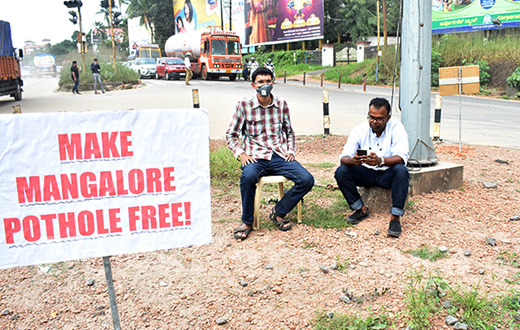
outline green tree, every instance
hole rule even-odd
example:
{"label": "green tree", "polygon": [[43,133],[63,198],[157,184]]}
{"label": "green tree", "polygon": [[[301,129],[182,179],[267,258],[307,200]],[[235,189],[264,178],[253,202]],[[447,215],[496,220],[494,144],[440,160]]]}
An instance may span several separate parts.
{"label": "green tree", "polygon": [[49,53],[57,56],[66,54],[77,49],[76,43],[70,40],[63,40],[61,42],[51,46],[49,50]]}
{"label": "green tree", "polygon": [[155,40],[153,26],[154,22],[150,13],[150,11],[155,2],[154,0],[130,0],[126,12],[129,18],[135,18],[140,17],[140,25],[146,25],[150,32],[151,36],[152,43]]}
{"label": "green tree", "polygon": [[155,41],[160,47],[164,51],[164,46],[168,38],[175,33],[175,22],[173,12],[173,2],[170,0],[156,0],[156,1],[150,10],[150,16],[152,17],[155,29]]}

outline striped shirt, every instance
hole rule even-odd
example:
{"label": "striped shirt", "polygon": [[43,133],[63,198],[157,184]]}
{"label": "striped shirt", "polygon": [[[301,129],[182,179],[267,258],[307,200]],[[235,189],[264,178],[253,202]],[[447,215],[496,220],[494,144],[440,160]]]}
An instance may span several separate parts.
{"label": "striped shirt", "polygon": [[229,148],[237,158],[244,152],[248,155],[256,159],[261,159],[270,160],[274,152],[283,157],[287,154],[295,154],[295,134],[290,121],[289,109],[286,101],[278,97],[274,97],[274,101],[266,107],[262,107],[255,93],[255,96],[243,99],[238,102],[230,123],[226,132],[226,140]]}

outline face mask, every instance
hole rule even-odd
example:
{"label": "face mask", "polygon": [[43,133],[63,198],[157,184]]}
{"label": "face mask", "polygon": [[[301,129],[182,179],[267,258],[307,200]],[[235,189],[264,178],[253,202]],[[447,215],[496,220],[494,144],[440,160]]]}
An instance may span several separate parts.
{"label": "face mask", "polygon": [[274,86],[271,84],[266,84],[257,88],[256,90],[259,95],[263,97],[269,96]]}

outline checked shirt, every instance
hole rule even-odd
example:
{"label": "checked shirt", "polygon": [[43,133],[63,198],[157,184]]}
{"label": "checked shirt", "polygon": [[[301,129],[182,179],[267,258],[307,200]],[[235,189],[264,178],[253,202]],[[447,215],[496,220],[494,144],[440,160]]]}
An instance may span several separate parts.
{"label": "checked shirt", "polygon": [[226,140],[229,148],[237,158],[244,152],[248,155],[258,159],[271,160],[273,151],[283,158],[286,154],[295,154],[295,134],[290,121],[289,109],[286,101],[278,97],[274,97],[274,101],[267,107],[263,107],[259,102],[256,93],[255,96],[243,99],[238,102],[230,123],[226,132]]}

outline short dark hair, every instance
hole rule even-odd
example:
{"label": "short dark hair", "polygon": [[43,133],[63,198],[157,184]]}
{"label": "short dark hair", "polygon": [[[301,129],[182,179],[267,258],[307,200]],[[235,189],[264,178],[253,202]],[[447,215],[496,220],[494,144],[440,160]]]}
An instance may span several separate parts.
{"label": "short dark hair", "polygon": [[390,113],[391,115],[391,107],[389,102],[386,98],[376,97],[377,98],[373,98],[370,102],[369,107],[370,110],[370,107],[374,106],[374,108],[378,110],[382,107],[385,107],[387,110],[387,117]]}
{"label": "short dark hair", "polygon": [[273,73],[269,68],[264,67],[260,67],[254,71],[252,75],[252,82],[254,83],[258,75],[269,75],[271,78],[272,79],[274,78]]}
{"label": "short dark hair", "polygon": [[73,65],[77,63],[77,61],[73,61],[72,64]]}
{"label": "short dark hair", "polygon": [[98,61],[97,57],[96,59],[95,57],[93,61],[95,62]]}

